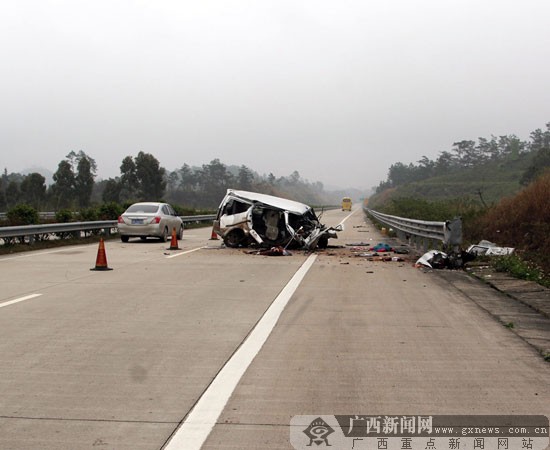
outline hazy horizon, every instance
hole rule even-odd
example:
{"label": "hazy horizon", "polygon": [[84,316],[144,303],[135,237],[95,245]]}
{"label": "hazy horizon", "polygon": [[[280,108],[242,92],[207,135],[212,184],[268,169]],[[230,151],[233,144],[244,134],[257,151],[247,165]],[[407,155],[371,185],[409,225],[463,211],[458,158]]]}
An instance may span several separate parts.
{"label": "hazy horizon", "polygon": [[58,164],[70,151],[83,151],[97,161],[99,178],[117,177],[122,159],[142,151],[153,154],[169,172],[184,165],[201,166],[217,158],[226,165],[244,165],[259,173],[286,176],[297,170],[304,179],[331,187],[369,189],[385,179],[393,162],[415,163],[425,155],[432,160],[459,140],[514,134],[527,141],[530,132],[550,122],[550,63],[546,57],[550,43],[550,2],[543,0],[474,0],[369,2],[348,0],[336,3],[325,0],[294,2],[286,0],[258,2],[250,0],[160,1],[5,0],[0,6],[0,47],[2,54],[0,164],[12,173],[39,166],[55,172]]}

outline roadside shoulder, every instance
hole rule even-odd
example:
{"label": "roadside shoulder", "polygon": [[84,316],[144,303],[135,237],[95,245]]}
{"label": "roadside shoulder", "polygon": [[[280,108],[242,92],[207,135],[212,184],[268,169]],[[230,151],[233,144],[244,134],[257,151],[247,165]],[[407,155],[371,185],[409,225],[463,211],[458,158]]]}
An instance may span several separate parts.
{"label": "roadside shoulder", "polygon": [[545,360],[550,362],[550,301],[548,289],[535,283],[516,279],[505,274],[498,273],[491,269],[484,266],[472,268],[466,271],[442,270],[432,272],[445,280],[500,322],[504,326],[519,336],[537,350]]}

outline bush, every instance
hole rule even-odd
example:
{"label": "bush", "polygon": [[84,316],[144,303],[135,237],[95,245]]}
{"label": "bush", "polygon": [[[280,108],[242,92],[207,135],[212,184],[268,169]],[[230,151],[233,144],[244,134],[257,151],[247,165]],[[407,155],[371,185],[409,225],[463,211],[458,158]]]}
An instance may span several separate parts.
{"label": "bush", "polygon": [[15,226],[24,225],[39,224],[39,216],[37,210],[29,205],[25,204],[20,204],[7,211],[7,218],[10,225]]}
{"label": "bush", "polygon": [[547,287],[550,287],[550,281],[545,276],[544,272],[538,267],[532,263],[524,260],[517,254],[513,254],[509,255],[493,258],[491,261],[494,268],[499,272],[506,272],[517,278],[536,282]]}
{"label": "bush", "polygon": [[542,176],[513,198],[509,198],[502,201],[488,212],[481,223],[485,235],[484,239],[491,240],[499,245],[513,247],[523,252],[522,256],[527,260],[532,261],[546,273],[550,273],[550,194],[550,173]]}
{"label": "bush", "polygon": [[72,221],[73,219],[73,212],[67,209],[61,209],[55,213],[55,219],[57,223],[67,223]]}
{"label": "bush", "polygon": [[183,216],[204,215],[209,215],[214,214],[217,212],[214,210],[199,210],[188,207],[184,207],[177,205],[172,205],[175,211],[178,216]]}
{"label": "bush", "polygon": [[89,207],[91,208],[85,208],[81,210],[78,216],[80,221],[97,221],[99,216],[99,212],[97,208]]}
{"label": "bush", "polygon": [[124,208],[116,202],[112,202],[102,204],[99,208],[98,215],[99,220],[117,220],[120,215],[124,212]]}

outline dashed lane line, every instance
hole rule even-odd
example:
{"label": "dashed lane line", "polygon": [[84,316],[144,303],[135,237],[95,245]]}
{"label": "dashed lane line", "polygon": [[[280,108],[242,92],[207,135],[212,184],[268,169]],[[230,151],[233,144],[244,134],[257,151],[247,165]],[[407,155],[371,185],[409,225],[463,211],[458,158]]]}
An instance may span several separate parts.
{"label": "dashed lane line", "polygon": [[41,296],[43,294],[38,293],[37,294],[33,294],[25,296],[20,298],[5,302],[1,303],[0,304],[0,308],[5,307],[10,305],[28,300]]}

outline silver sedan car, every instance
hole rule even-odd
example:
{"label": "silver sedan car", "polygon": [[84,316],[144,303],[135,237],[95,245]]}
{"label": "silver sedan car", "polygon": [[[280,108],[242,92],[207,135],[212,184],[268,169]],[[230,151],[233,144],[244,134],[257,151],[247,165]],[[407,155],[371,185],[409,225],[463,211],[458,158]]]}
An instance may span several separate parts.
{"label": "silver sedan car", "polygon": [[118,219],[118,231],[122,242],[128,242],[130,237],[140,237],[143,241],[148,237],[156,237],[165,242],[175,229],[178,241],[182,238],[183,230],[183,221],[169,204],[153,202],[142,202],[131,205]]}

